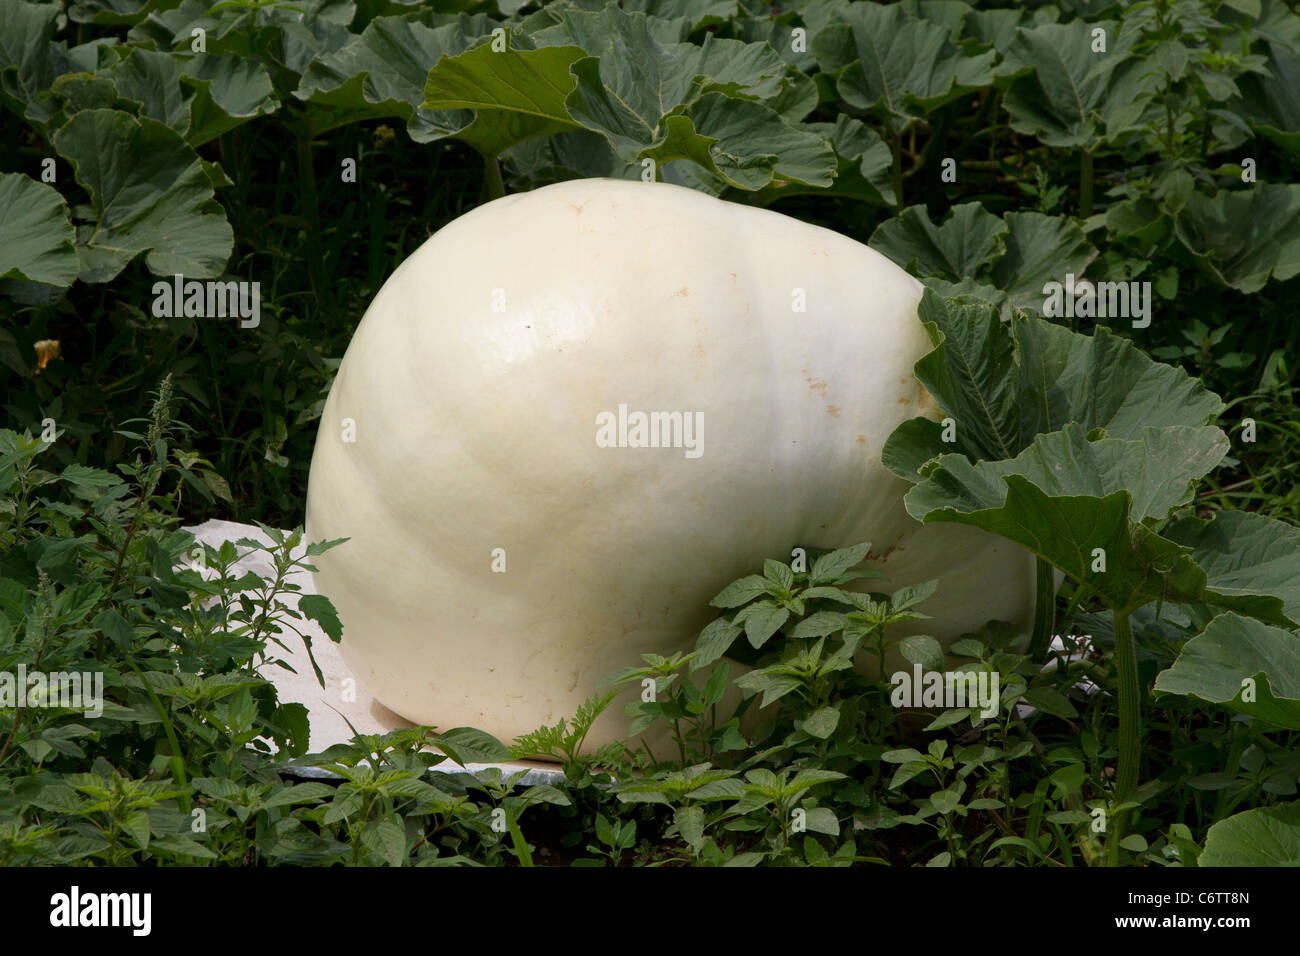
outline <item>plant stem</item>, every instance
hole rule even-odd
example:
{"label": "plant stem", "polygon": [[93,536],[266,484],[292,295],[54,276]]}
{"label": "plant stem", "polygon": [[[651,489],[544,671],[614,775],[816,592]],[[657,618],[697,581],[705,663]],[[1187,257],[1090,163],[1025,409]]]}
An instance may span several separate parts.
{"label": "plant stem", "polygon": [[902,132],[898,130],[891,120],[889,124],[889,139],[892,156],[891,174],[896,210],[901,211],[904,207],[903,185],[901,164]]}
{"label": "plant stem", "polygon": [[[139,677],[163,724],[164,731],[172,749],[169,762],[179,784],[188,791],[188,782],[185,772],[182,752],[169,714],[144,674],[130,657],[125,662]],[[187,815],[192,811],[188,792],[180,796],[181,805]]]}
{"label": "plant stem", "polygon": [[1036,597],[1034,626],[1028,651],[1031,662],[1040,663],[1045,656],[1049,646],[1055,622],[1055,607],[1056,595],[1054,575],[1052,565],[1039,556],[1036,560]]}
{"label": "plant stem", "polygon": [[298,169],[304,213],[309,224],[306,237],[309,278],[318,311],[326,311],[331,298],[325,295],[323,252],[321,241],[321,224],[311,151],[311,138],[304,133],[297,137],[296,146]]}
{"label": "plant stem", "polygon": [[1093,156],[1090,149],[1084,149],[1081,154],[1080,167],[1080,179],[1079,183],[1080,199],[1079,204],[1080,216],[1086,218],[1092,214],[1093,204]]}
{"label": "plant stem", "polygon": [[489,200],[505,197],[505,188],[496,154],[484,156],[485,172],[485,185]]}
{"label": "plant stem", "polygon": [[[1118,805],[1128,800],[1136,788],[1139,756],[1140,718],[1140,692],[1134,643],[1129,618],[1129,608],[1113,610],[1116,665],[1119,699],[1120,741],[1114,791],[1114,803]],[[1127,811],[1115,814],[1108,848],[1109,866],[1117,866],[1119,861],[1119,843],[1123,839],[1127,815]]]}

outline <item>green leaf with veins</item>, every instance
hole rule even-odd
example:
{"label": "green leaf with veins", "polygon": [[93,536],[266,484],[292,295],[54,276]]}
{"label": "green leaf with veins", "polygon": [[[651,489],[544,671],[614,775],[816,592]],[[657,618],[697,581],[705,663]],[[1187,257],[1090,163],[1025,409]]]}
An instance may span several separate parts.
{"label": "green leaf with veins", "polygon": [[974,275],[978,269],[1002,255],[1007,227],[1002,219],[986,211],[979,202],[971,202],[952,207],[942,226],[931,222],[925,205],[910,206],[897,216],[882,223],[871,236],[870,245],[916,276],[940,276],[955,282]]}
{"label": "green leaf with veins", "polygon": [[1191,557],[1207,574],[1211,603],[1274,624],[1287,627],[1300,626],[1300,530],[1290,524],[1247,511],[1220,511],[1209,522],[1190,516],[1171,525],[1164,533],[1169,539],[1191,549]]}
{"label": "green leaf with veins", "polygon": [[396,118],[406,121],[408,133],[415,142],[427,143],[458,134],[474,122],[474,113],[463,109],[423,110],[430,73],[444,56],[457,56],[479,43],[491,27],[489,21],[469,18],[434,28],[406,17],[382,17],[372,20],[361,34],[352,36],[340,50],[318,54],[304,72],[294,96],[313,106],[307,120],[316,133],[336,127],[373,118]]}
{"label": "green leaf with veins", "polygon": [[961,453],[973,461],[1005,459],[1022,453],[1039,434],[1056,431],[1073,421],[1087,431],[1102,427],[1110,438],[1137,439],[1144,428],[1171,425],[1204,425],[1225,408],[1221,400],[1181,369],[1156,362],[1131,343],[1099,326],[1090,337],[1037,318],[1018,316],[1004,323],[995,305],[968,295],[950,300],[927,288],[918,311],[936,347],[915,364],[915,376],[956,424],[956,442],[942,442],[940,424],[926,418],[915,418],[900,425],[887,440],[880,460],[894,473],[916,482],[921,465],[940,454]]}
{"label": "green leaf with veins", "polygon": [[[1172,665],[1157,676],[1153,691],[1157,696],[1171,694],[1194,697],[1222,705],[1235,712],[1247,714],[1291,730],[1300,730],[1300,638],[1293,632],[1231,613],[1224,613],[1211,621],[1204,631],[1187,642]],[[1244,700],[1246,679],[1254,679],[1254,700]]]}
{"label": "green leaf with veins", "polygon": [[1197,865],[1203,867],[1231,866],[1236,867],[1300,867],[1300,800],[1288,804],[1247,810],[1212,825],[1207,832],[1204,851],[1197,858]]}
{"label": "green leaf with veins", "polygon": [[1220,190],[1212,196],[1194,192],[1175,218],[1175,235],[1200,265],[1220,284],[1247,293],[1259,292],[1270,279],[1284,281],[1300,273],[1300,184],[1261,183],[1245,190]]}
{"label": "green leaf with veins", "polygon": [[[908,513],[925,522],[943,521],[968,524],[1015,541],[1098,593],[1112,608],[1131,609],[1158,598],[1184,603],[1196,601],[1205,589],[1206,576],[1176,543],[1158,535],[1141,523],[1146,519],[1161,520],[1173,509],[1190,500],[1195,483],[1217,465],[1228,451],[1227,437],[1217,428],[1172,426],[1161,429],[1145,428],[1137,441],[1103,438],[1089,442],[1084,427],[1072,423],[1060,431],[1038,436],[1030,447],[1013,459],[972,464],[963,454],[944,455],[925,466],[922,481],[904,497]],[[1094,573],[1094,551],[1104,549],[1107,570]]]}
{"label": "green leaf with veins", "polygon": [[77,113],[53,136],[54,148],[72,164],[77,180],[90,196],[91,223],[78,227],[77,248],[80,259],[80,279],[90,282],[107,282],[116,276],[137,254],[146,253],[146,262],[153,274],[202,278],[220,275],[233,248],[233,233],[220,206],[215,202],[210,178],[195,151],[173,130],[156,120],[113,110],[88,110]]}
{"label": "green leaf with veins", "polygon": [[556,46],[533,50],[508,50],[495,53],[488,43],[454,56],[445,56],[428,72],[422,108],[440,111],[475,110],[474,121],[455,135],[489,156],[525,140],[581,128],[569,114],[564,102],[576,85],[569,68],[586,54],[576,46]]}
{"label": "green leaf with veins", "polygon": [[840,11],[843,23],[833,24],[814,36],[812,48],[824,72],[836,73],[836,89],[842,99],[854,109],[874,111],[902,127],[955,98],[993,82],[990,68],[997,54],[991,50],[968,57],[950,41],[948,30],[938,24],[909,16],[899,5],[855,4]]}
{"label": "green leaf with veins", "polygon": [[74,242],[75,237],[65,200],[53,187],[18,173],[0,173],[0,279],[24,279],[63,288],[69,286],[77,277],[79,267]]}

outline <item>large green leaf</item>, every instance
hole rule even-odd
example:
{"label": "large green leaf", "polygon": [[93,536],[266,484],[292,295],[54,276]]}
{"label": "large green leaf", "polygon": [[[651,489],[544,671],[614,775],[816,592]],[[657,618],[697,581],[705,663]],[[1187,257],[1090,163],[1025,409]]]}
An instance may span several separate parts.
{"label": "large green leaf", "polygon": [[68,217],[68,208],[62,196],[52,187],[21,174],[0,173],[0,279],[23,279],[64,288],[76,279],[79,267],[74,242],[74,232]]}
{"label": "large green leaf", "polygon": [[1206,572],[1213,603],[1276,624],[1293,627],[1300,626],[1300,528],[1253,512],[1228,511],[1218,513],[1209,522],[1190,516],[1169,527],[1165,533],[1172,541],[1191,548],[1191,558]]}
{"label": "large green leaf", "polygon": [[[1156,695],[1171,694],[1196,697],[1292,730],[1300,730],[1300,638],[1293,632],[1232,613],[1224,613],[1211,621],[1203,631],[1185,644],[1172,666],[1158,675],[1153,689]],[[1247,687],[1242,684],[1250,678],[1252,683],[1247,701]]]}
{"label": "large green leaf", "polygon": [[494,51],[490,45],[481,45],[455,56],[444,56],[427,75],[422,108],[440,111],[476,110],[474,121],[456,135],[490,157],[524,140],[579,128],[566,109],[565,100],[576,84],[569,67],[585,55],[579,47],[558,46],[539,49]]}
{"label": "large green leaf", "polygon": [[[1217,428],[1176,426],[1143,429],[1139,439],[1100,438],[1089,442],[1085,428],[1072,423],[1058,432],[1039,435],[1027,449],[1013,459],[972,463],[962,454],[944,455],[922,467],[923,480],[904,497],[908,512],[926,523],[941,521],[968,524],[1015,541],[1097,592],[1111,607],[1129,610],[1157,598],[1186,603],[1198,599],[1204,590],[1206,576],[1175,543],[1150,531],[1141,521],[1162,518],[1192,497],[1195,483],[1221,461],[1228,449],[1227,437]],[[1105,570],[1093,570],[1098,548],[1104,550]]]}
{"label": "large green leaf", "polygon": [[918,277],[938,277],[950,283],[972,282],[991,283],[1004,292],[1012,306],[1040,313],[1046,300],[1044,285],[1072,273],[1080,276],[1098,253],[1080,228],[1066,217],[1050,216],[1034,212],[1011,212],[1001,219],[987,212],[981,204],[973,202],[955,206],[942,226],[932,222],[924,205],[911,206],[897,217],[882,223],[871,237],[870,244]]}
{"label": "large green leaf", "polygon": [[315,57],[338,51],[355,37],[347,28],[357,13],[352,0],[295,0],[291,3],[260,4],[253,10],[241,3],[213,4],[208,0],[182,0],[179,6],[156,11],[130,29],[129,36],[135,42],[165,51],[192,53],[193,31],[200,28],[205,31],[206,56],[223,53],[265,64],[275,78],[277,97],[289,94]]}
{"label": "large green leaf", "polygon": [[905,423],[886,441],[881,462],[897,474],[915,482],[921,463],[943,453],[962,453],[973,461],[1006,459],[1022,453],[1038,434],[1057,431],[1075,421],[1086,431],[1103,427],[1111,438],[1138,440],[1144,427],[1208,424],[1223,409],[1222,401],[1181,369],[1155,362],[1129,342],[1099,326],[1090,337],[1034,317],[1019,316],[1001,322],[997,305],[969,296],[946,298],[927,288],[918,311],[936,347],[915,364],[915,375],[956,425],[955,442],[942,442],[939,425],[922,417]]}
{"label": "large green leaf", "polygon": [[1160,520],[1192,499],[1196,483],[1218,465],[1229,449],[1227,436],[1214,426],[1144,427],[1138,439],[1100,438],[1089,441],[1086,427],[1072,422],[1061,430],[1037,436],[1031,445],[1014,458],[973,464],[963,455],[944,455],[923,469],[924,478],[906,497],[907,510],[920,520],[937,511],[972,512],[1000,507],[1007,496],[1002,479],[1015,474],[1033,482],[1042,492],[1053,497],[1091,496],[1101,498],[1122,490],[1130,496],[1132,521]]}
{"label": "large green leaf", "polygon": [[414,141],[424,143],[454,135],[469,126],[475,117],[470,110],[422,110],[430,70],[445,56],[454,56],[485,40],[491,22],[480,23],[469,18],[432,28],[412,17],[383,17],[372,20],[361,34],[352,37],[341,49],[317,55],[306,69],[294,96],[310,104],[309,125],[317,133],[342,125],[374,118],[396,118],[406,121],[408,133]]}
{"label": "large green leaf", "polygon": [[977,201],[954,206],[942,226],[931,222],[925,205],[910,206],[895,218],[884,221],[871,236],[870,245],[916,276],[940,276],[955,282],[975,275],[977,270],[1002,254],[1007,227],[1003,220],[989,212]]}
{"label": "large green leaf", "polygon": [[814,36],[812,48],[823,71],[837,73],[836,88],[841,98],[854,109],[876,112],[901,127],[957,97],[992,83],[991,66],[996,55],[992,50],[968,56],[951,42],[951,30],[931,21],[910,17],[901,6],[858,3],[840,12],[843,24],[832,25]]}
{"label": "large green leaf", "polygon": [[829,192],[894,207],[895,203],[890,174],[892,159],[889,147],[876,131],[857,119],[842,113],[836,117],[836,124],[808,124],[810,129],[829,138],[837,158],[837,174]]}
{"label": "large green leaf", "polygon": [[1050,281],[1063,281],[1067,274],[1082,275],[1088,265],[1098,254],[1098,250],[1088,242],[1083,230],[1067,217],[1046,215],[1035,212],[1009,212],[1003,217],[1008,229],[1005,241],[1006,251],[993,268],[991,277],[995,285],[1006,292],[1012,306],[1041,313],[1045,300],[1044,285]]}
{"label": "large green leaf", "polygon": [[1262,807],[1240,813],[1212,825],[1206,835],[1205,849],[1198,857],[1198,867],[1300,867],[1300,801],[1283,806]]}
{"label": "large green leaf", "polygon": [[1265,75],[1248,74],[1240,79],[1239,84],[1247,113],[1254,128],[1288,151],[1293,158],[1300,159],[1300,49],[1290,49],[1278,43],[1269,43]]}
{"label": "large green leaf", "polygon": [[195,279],[220,275],[233,247],[233,233],[223,211],[214,199],[210,177],[201,160],[173,129],[154,119],[112,110],[88,110],[78,113],[54,135],[55,149],[73,165],[78,183],[90,194],[89,223],[77,227],[77,242],[81,280],[91,282],[111,281],[138,253],[145,252],[148,268],[158,275],[184,274]]}
{"label": "large green leaf", "polygon": [[1175,219],[1175,232],[1178,238],[1204,268],[1220,283],[1246,293],[1258,292],[1272,278],[1286,280],[1300,273],[1300,184],[1258,184],[1245,191],[1220,190],[1212,196],[1193,193]]}
{"label": "large green leaf", "polygon": [[[1115,23],[1110,21],[1090,22],[1076,20],[1068,24],[1048,23],[1020,28],[1007,53],[1007,66],[1032,67],[1032,71],[1018,77],[1007,91],[1003,102],[1015,130],[1034,136],[1050,147],[1092,147],[1099,140],[1098,119],[1113,71],[1128,55],[1127,50],[1116,43]],[[1108,44],[1106,53],[1093,53],[1093,29],[1106,30]]]}
{"label": "large green leaf", "polygon": [[190,103],[191,117],[185,140],[194,146],[201,145],[256,117],[270,114],[279,108],[280,103],[273,91],[272,82],[265,66],[253,60],[240,59],[227,54],[199,55],[181,63],[182,82],[195,90]]}
{"label": "large green leaf", "polygon": [[3,0],[0,4],[0,100],[19,116],[43,126],[56,111],[56,105],[39,95],[51,88],[58,78],[68,73],[95,69],[98,61],[97,45],[87,44],[68,50],[65,43],[52,41],[61,11],[59,4],[25,2],[21,0]]}
{"label": "large green leaf", "polygon": [[271,80],[263,65],[226,54],[203,55],[187,58],[179,55],[135,49],[124,60],[100,74],[112,82],[120,99],[137,104],[142,114],[162,122],[178,132],[193,146],[198,146],[253,118],[273,112],[279,105],[272,91]]}
{"label": "large green leaf", "polygon": [[167,0],[75,0],[68,9],[68,16],[74,22],[118,25],[137,23],[158,7],[167,4]]}
{"label": "large green leaf", "polygon": [[611,4],[599,13],[566,11],[563,32],[537,38],[539,43],[569,38],[590,55],[571,65],[577,86],[564,101],[569,115],[582,126],[602,134],[625,164],[647,156],[662,164],[686,158],[732,186],[754,191],[778,179],[829,187],[836,168],[836,157],[826,138],[787,121],[765,101],[778,99],[786,87],[786,65],[768,45],[707,38],[702,45],[664,41],[656,32],[655,20],[640,14],[626,14]]}

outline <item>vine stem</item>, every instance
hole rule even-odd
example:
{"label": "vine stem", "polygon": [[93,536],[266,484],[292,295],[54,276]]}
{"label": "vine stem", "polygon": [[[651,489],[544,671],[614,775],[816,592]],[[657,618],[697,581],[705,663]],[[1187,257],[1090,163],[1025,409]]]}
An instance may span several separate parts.
{"label": "vine stem", "polygon": [[[1140,721],[1140,696],[1135,649],[1130,623],[1128,608],[1113,610],[1116,667],[1119,695],[1120,740],[1114,797],[1115,805],[1126,802],[1135,790],[1138,774]],[[1119,864],[1119,845],[1124,836],[1127,811],[1116,813],[1112,825],[1112,833],[1108,848],[1108,862],[1111,867]]]}
{"label": "vine stem", "polygon": [[1093,158],[1091,150],[1085,149],[1081,151],[1079,188],[1080,192],[1080,217],[1087,218],[1092,214],[1093,204],[1093,189],[1094,181]]}
{"label": "vine stem", "polygon": [[1036,560],[1036,596],[1034,625],[1028,652],[1032,662],[1039,663],[1046,656],[1055,622],[1055,583],[1052,565],[1039,556]]}
{"label": "vine stem", "polygon": [[891,119],[889,126],[889,143],[892,155],[891,176],[896,208],[901,211],[904,207],[904,202],[902,168],[902,131],[897,128]]}
{"label": "vine stem", "polygon": [[309,227],[307,234],[308,273],[318,310],[322,312],[332,311],[330,306],[331,298],[325,294],[325,283],[321,224],[313,161],[311,156],[312,140],[306,133],[300,133],[296,141],[296,153],[303,208]]}
{"label": "vine stem", "polygon": [[490,200],[505,197],[505,188],[497,156],[493,154],[484,156],[486,188]]}

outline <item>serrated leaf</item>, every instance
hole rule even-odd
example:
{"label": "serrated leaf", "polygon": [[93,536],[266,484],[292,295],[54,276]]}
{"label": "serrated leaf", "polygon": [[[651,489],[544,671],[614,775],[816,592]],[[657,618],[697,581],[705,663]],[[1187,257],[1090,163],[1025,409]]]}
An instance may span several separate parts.
{"label": "serrated leaf", "polygon": [[1249,73],[1238,80],[1243,105],[1253,127],[1258,131],[1290,153],[1293,158],[1300,158],[1300,49],[1270,41],[1264,73]]}
{"label": "serrated leaf", "polygon": [[902,639],[899,643],[898,650],[906,659],[914,664],[919,664],[925,669],[933,671],[942,671],[945,663],[943,648],[935,638],[927,635],[912,635]]}
{"label": "serrated leaf", "polygon": [[[1212,620],[1202,633],[1186,642],[1172,666],[1158,675],[1154,687],[1155,695],[1173,694],[1196,697],[1292,730],[1300,730],[1300,639],[1293,632],[1231,613],[1225,613]],[[1247,692],[1242,683],[1251,680],[1253,701],[1243,700]]]}
{"label": "serrated leaf", "polygon": [[789,633],[790,638],[809,638],[824,637],[844,628],[849,623],[849,618],[845,615],[837,612],[825,611],[819,611],[800,621]]}
{"label": "serrated leaf", "polygon": [[215,203],[211,183],[197,155],[174,130],[148,117],[137,118],[121,111],[96,109],[79,112],[54,134],[55,149],[73,165],[77,180],[89,194],[91,223],[78,228],[77,249],[80,259],[80,279],[89,282],[107,282],[116,276],[137,255],[145,252],[147,265],[154,274],[205,278],[220,275],[233,248],[233,233],[220,206]]}
{"label": "serrated leaf", "polygon": [[342,625],[336,609],[328,597],[317,594],[311,594],[300,597],[298,608],[304,616],[317,622],[329,637],[336,643],[341,641],[342,635]]}
{"label": "serrated leaf", "polygon": [[704,842],[704,825],[705,817],[703,808],[699,806],[688,806],[677,809],[674,815],[674,821],[683,840],[693,852],[698,854]]}
{"label": "serrated leaf", "polygon": [[737,607],[761,596],[769,594],[772,588],[771,582],[759,575],[749,575],[728,585],[709,602],[713,606],[727,608]]}
{"label": "serrated leaf", "polygon": [[471,762],[491,763],[511,760],[510,750],[496,738],[485,732],[472,727],[460,727],[451,729],[437,736],[433,742],[436,747],[446,753],[457,763],[463,766]]}
{"label": "serrated leaf", "polygon": [[815,560],[809,576],[809,584],[813,586],[835,581],[847,571],[864,561],[871,547],[870,542],[865,542],[853,546],[841,548],[821,556]]}
{"label": "serrated leaf", "polygon": [[1089,430],[1103,427],[1111,438],[1136,439],[1145,427],[1206,424],[1225,408],[1221,400],[1183,370],[1155,362],[1132,343],[1099,327],[1090,337],[1037,318],[1019,317],[1004,323],[993,305],[967,297],[948,299],[927,288],[918,309],[936,347],[915,364],[916,377],[957,425],[954,443],[941,442],[939,424],[921,417],[903,423],[886,441],[881,461],[898,475],[916,481],[921,465],[940,454],[959,452],[974,461],[1006,459],[1022,453],[1039,433],[1058,431],[1072,421]]}
{"label": "serrated leaf", "polygon": [[1067,719],[1073,719],[1078,717],[1078,712],[1066,696],[1051,688],[1040,687],[1027,689],[1023,696],[1025,701],[1042,712]]}
{"label": "serrated leaf", "polygon": [[1219,283],[1245,293],[1259,292],[1270,279],[1284,281],[1300,273],[1300,184],[1262,183],[1242,191],[1220,190],[1212,196],[1193,193],[1175,218],[1175,235],[1190,253]]}
{"label": "serrated leaf", "polygon": [[45,284],[61,289],[70,285],[77,277],[79,266],[74,243],[75,235],[65,200],[53,187],[17,173],[0,173],[0,279],[21,279]]}
{"label": "serrated leaf", "polygon": [[955,282],[974,275],[976,271],[1001,255],[1008,227],[1002,219],[986,211],[980,203],[972,202],[953,206],[941,226],[932,222],[924,205],[911,206],[894,218],[886,220],[871,235],[870,245],[916,276],[940,276]]}
{"label": "serrated leaf", "polygon": [[761,648],[767,641],[790,617],[790,611],[783,607],[765,607],[751,606],[753,612],[744,620],[745,634],[750,644],[755,648]]}
{"label": "serrated leaf", "polygon": [[474,121],[454,134],[489,156],[525,140],[580,128],[570,115],[564,103],[576,84],[569,67],[586,54],[577,46],[555,46],[532,50],[493,50],[491,45],[481,45],[452,56],[445,56],[429,71],[420,108],[439,111],[475,110]]}
{"label": "serrated leaf", "polygon": [[827,706],[815,710],[802,721],[802,729],[813,736],[822,739],[830,737],[838,725],[840,717],[840,711],[835,706]]}
{"label": "serrated leaf", "polygon": [[405,837],[402,827],[391,820],[369,821],[363,827],[361,833],[361,842],[376,855],[392,866],[402,866],[405,856]]}
{"label": "serrated leaf", "polygon": [[705,627],[697,639],[695,651],[696,655],[690,666],[691,674],[715,662],[727,653],[735,639],[743,632],[743,627],[734,624],[725,618],[720,617]]}
{"label": "serrated leaf", "polygon": [[1290,627],[1300,626],[1300,530],[1289,524],[1252,512],[1220,511],[1208,522],[1190,516],[1169,527],[1164,534],[1169,539],[1192,549],[1191,559],[1207,573],[1207,601],[1275,625]]}
{"label": "serrated leaf", "polygon": [[650,156],[661,166],[685,158],[738,189],[757,190],[779,178],[816,186],[830,186],[836,167],[835,154],[826,138],[789,122],[764,102],[784,89],[785,63],[766,45],[710,37],[703,45],[665,41],[655,19],[609,6],[600,12],[566,11],[562,28],[554,37],[536,37],[539,43],[563,42],[565,36],[590,55],[570,65],[577,84],[564,103],[570,116],[586,128],[602,134],[625,164]]}
{"label": "serrated leaf", "polygon": [[875,110],[903,126],[960,95],[992,83],[990,68],[996,54],[992,51],[968,56],[950,42],[949,31],[936,23],[908,16],[901,7],[872,4],[854,4],[838,12],[847,27],[830,28],[813,36],[813,50],[824,71],[837,69],[836,61],[844,58],[845,53],[828,49],[831,44],[843,46],[846,41],[836,34],[847,28],[854,60],[839,70],[835,88],[846,103],[858,110]]}
{"label": "serrated leaf", "polygon": [[1205,846],[1197,861],[1201,867],[1255,867],[1300,866],[1300,801],[1288,805],[1258,808],[1240,813],[1212,825],[1207,832]]}
{"label": "serrated leaf", "polygon": [[993,268],[991,274],[994,284],[1006,293],[1011,307],[1040,312],[1045,304],[1044,285],[1050,281],[1063,281],[1068,274],[1081,276],[1090,262],[1098,256],[1098,251],[1087,239],[1082,229],[1067,217],[1046,215],[1035,212],[1009,212],[1003,218],[1008,229],[1005,239],[1006,251]]}
{"label": "serrated leaf", "polygon": [[416,142],[425,143],[452,136],[466,129],[476,118],[471,110],[423,110],[429,73],[444,56],[454,56],[481,42],[492,28],[486,18],[466,18],[437,27],[407,17],[393,16],[374,18],[360,34],[352,36],[341,48],[316,55],[304,71],[295,96],[315,107],[310,117],[315,133],[372,118],[397,118],[406,122],[408,135]]}
{"label": "serrated leaf", "polygon": [[839,824],[834,811],[826,807],[817,807],[806,811],[805,818],[805,825],[807,830],[834,836],[839,836]]}
{"label": "serrated leaf", "polygon": [[[1115,43],[1116,25],[1113,21],[1091,22],[1076,20],[1068,24],[1046,23],[1031,27],[1020,27],[1007,52],[1008,65],[1020,69],[1031,67],[1032,71],[1017,78],[1005,94],[1004,105],[1010,115],[1012,129],[1035,136],[1046,145],[1056,147],[1093,146],[1098,138],[1097,121],[1113,71],[1129,54]],[[1094,53],[1092,31],[1097,28],[1105,29],[1108,41],[1106,53]]]}
{"label": "serrated leaf", "polygon": [[[922,521],[953,521],[972,525],[1013,540],[1094,589],[1114,608],[1137,606],[1162,595],[1170,601],[1194,601],[1202,593],[1207,578],[1174,542],[1156,535],[1140,523],[1145,517],[1163,518],[1169,510],[1191,500],[1193,484],[1222,460],[1228,448],[1226,436],[1216,428],[1171,426],[1163,429],[1144,428],[1139,441],[1104,438],[1090,443],[1082,426],[1072,424],[1057,432],[1041,435],[1015,459],[973,465],[962,455],[946,455],[927,466],[925,479],[904,497],[908,512]],[[1102,548],[1108,561],[1105,573],[1092,572],[1093,551]]]}

